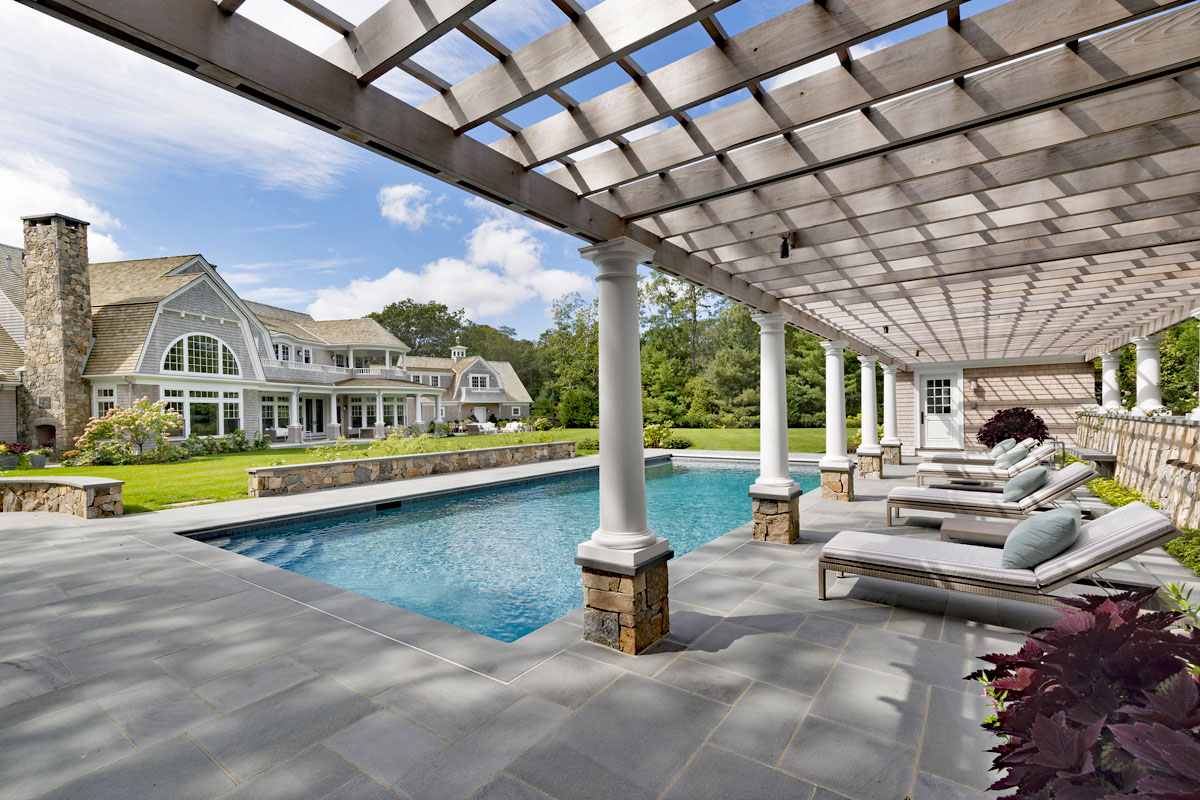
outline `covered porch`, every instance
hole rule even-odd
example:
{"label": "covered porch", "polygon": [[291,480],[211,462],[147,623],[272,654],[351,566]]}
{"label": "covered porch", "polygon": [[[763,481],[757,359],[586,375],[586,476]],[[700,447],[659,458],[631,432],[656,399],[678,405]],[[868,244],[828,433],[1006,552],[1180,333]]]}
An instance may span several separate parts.
{"label": "covered porch", "polygon": [[276,393],[262,392],[260,396],[260,419],[263,433],[274,441],[291,443],[333,441],[341,437],[352,439],[380,439],[392,432],[423,431],[429,423],[441,423],[443,390],[398,379],[363,375],[342,381],[331,387],[298,387]]}

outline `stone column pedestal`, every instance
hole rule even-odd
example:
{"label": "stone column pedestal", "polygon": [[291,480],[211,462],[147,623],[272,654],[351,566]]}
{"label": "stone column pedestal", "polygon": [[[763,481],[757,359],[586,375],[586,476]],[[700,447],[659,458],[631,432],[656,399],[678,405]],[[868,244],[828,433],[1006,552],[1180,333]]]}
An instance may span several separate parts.
{"label": "stone column pedestal", "polygon": [[882,459],[884,464],[897,465],[902,464],[901,444],[881,444],[882,452]]}
{"label": "stone column pedestal", "polygon": [[844,468],[820,465],[820,474],[822,499],[843,502],[850,502],[855,498],[853,489],[854,477],[853,470],[848,466]]}
{"label": "stone column pedestal", "polygon": [[865,479],[882,479],[883,453],[881,446],[864,445],[859,447],[856,454],[857,458],[858,476]]}
{"label": "stone column pedestal", "polygon": [[605,564],[605,568],[589,565],[585,559],[575,559],[581,565],[585,599],[584,624],[584,639],[632,655],[638,654],[669,633],[668,582],[667,560],[674,553],[668,553],[639,567],[629,569],[627,574],[622,568]]}
{"label": "stone column pedestal", "polygon": [[303,443],[303,426],[298,424],[288,425],[287,432],[287,437],[286,441],[289,443]]}
{"label": "stone column pedestal", "polygon": [[338,423],[327,423],[325,427],[325,434],[328,439],[337,440],[342,434],[341,425]]}
{"label": "stone column pedestal", "polygon": [[803,490],[797,484],[785,489],[751,486],[749,492],[752,501],[753,523],[753,536],[754,540],[785,544],[794,544],[799,538],[799,521],[798,500]]}

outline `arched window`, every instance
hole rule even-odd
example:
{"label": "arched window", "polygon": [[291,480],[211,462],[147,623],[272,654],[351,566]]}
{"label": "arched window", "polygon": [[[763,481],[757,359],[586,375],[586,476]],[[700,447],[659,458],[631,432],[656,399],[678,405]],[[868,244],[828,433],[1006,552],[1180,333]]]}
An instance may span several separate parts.
{"label": "arched window", "polygon": [[197,374],[240,376],[240,368],[236,357],[230,348],[216,338],[201,334],[193,334],[179,338],[168,348],[163,361],[163,372],[183,372]]}

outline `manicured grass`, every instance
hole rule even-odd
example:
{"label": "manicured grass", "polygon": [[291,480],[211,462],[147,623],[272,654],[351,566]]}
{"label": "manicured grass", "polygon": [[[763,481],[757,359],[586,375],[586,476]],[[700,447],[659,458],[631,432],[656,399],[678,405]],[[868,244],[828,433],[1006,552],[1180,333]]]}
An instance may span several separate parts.
{"label": "manicured grass", "polygon": [[[97,467],[62,467],[37,470],[11,470],[4,473],[5,477],[64,475],[102,477],[125,481],[123,496],[125,513],[159,510],[178,503],[221,502],[246,498],[248,489],[247,467],[271,465],[281,459],[290,465],[328,459],[320,453],[309,455],[304,448],[258,452],[209,455],[169,464]],[[675,433],[691,440],[696,449],[756,451],[760,445],[758,429],[676,429]],[[793,452],[824,452],[824,429],[794,429],[789,431],[789,449]],[[483,447],[505,445],[501,434],[437,440],[448,449],[461,449],[468,445]],[[554,440],[579,440],[598,437],[598,429],[565,429]],[[363,455],[368,444],[356,444],[347,448]]]}
{"label": "manicured grass", "polygon": [[[759,451],[759,429],[697,429],[675,428],[673,433],[691,440],[695,449],[751,451]],[[823,453],[825,449],[825,430],[821,428],[806,428],[802,429],[788,429],[789,452]],[[575,441],[598,438],[598,429],[592,428],[564,429],[564,437]],[[857,429],[849,429],[848,434],[853,437]]]}

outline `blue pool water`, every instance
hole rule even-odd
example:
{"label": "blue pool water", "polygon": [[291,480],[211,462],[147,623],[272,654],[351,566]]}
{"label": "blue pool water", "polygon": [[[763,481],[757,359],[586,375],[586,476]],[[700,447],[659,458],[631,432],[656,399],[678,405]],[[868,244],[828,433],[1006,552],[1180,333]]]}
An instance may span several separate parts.
{"label": "blue pool water", "polygon": [[[582,605],[580,570],[573,563],[577,544],[589,538],[598,525],[598,475],[593,472],[445,497],[405,502],[402,508],[340,516],[208,540],[212,544],[366,596],[505,641],[513,641]],[[652,530],[668,539],[679,556],[750,520],[750,503],[746,493],[758,470],[747,463],[675,461],[646,468],[648,521]],[[820,485],[816,470],[792,474],[806,492]]]}

